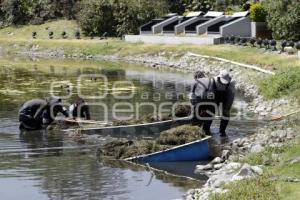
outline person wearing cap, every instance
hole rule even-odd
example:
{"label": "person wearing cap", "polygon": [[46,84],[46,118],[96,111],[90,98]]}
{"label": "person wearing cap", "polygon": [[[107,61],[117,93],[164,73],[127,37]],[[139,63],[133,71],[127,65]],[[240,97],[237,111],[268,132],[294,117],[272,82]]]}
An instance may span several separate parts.
{"label": "person wearing cap", "polygon": [[216,97],[215,95],[217,105],[219,106],[220,110],[221,121],[220,126],[220,132],[221,136],[226,136],[226,129],[228,125],[229,121],[231,108],[233,104],[235,96],[235,82],[230,75],[226,70],[222,70],[218,76],[214,78],[216,85]]}
{"label": "person wearing cap", "polygon": [[228,125],[230,115],[230,111],[234,100],[235,92],[235,83],[227,71],[222,70],[219,75],[213,78],[201,77],[195,77],[195,83],[192,87],[192,91],[190,97],[191,103],[194,107],[193,112],[192,124],[201,126],[206,134],[209,135],[211,134],[210,129],[212,122],[214,116],[217,109],[220,109],[221,118],[220,131],[221,136],[226,136],[226,129]]}
{"label": "person wearing cap", "polygon": [[51,96],[44,100],[40,99],[33,99],[24,103],[19,111],[19,115],[20,129],[23,130],[37,130],[41,129],[46,126],[47,126],[53,122],[55,117],[59,114],[57,113],[61,113],[66,117],[68,117],[68,113],[66,108],[62,105],[62,100],[58,97]]}
{"label": "person wearing cap", "polygon": [[[76,119],[77,118],[81,118],[86,120],[90,120],[91,119],[90,114],[89,107],[87,103],[82,98],[78,97],[74,103],[69,108],[69,112],[70,118]],[[80,113],[79,115],[77,114]]]}

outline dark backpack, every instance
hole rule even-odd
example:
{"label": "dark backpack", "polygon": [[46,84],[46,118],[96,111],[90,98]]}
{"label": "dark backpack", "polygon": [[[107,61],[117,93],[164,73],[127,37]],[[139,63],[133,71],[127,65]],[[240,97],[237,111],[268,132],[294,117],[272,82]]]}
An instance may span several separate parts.
{"label": "dark backpack", "polygon": [[195,80],[197,81],[197,84],[195,84],[192,90],[192,94],[195,94],[195,91],[198,84],[199,84],[205,89],[202,95],[203,96],[196,96],[196,101],[199,102],[214,102],[215,100],[215,98],[216,84],[214,79],[210,78],[209,81],[209,85],[207,86],[199,80]]}

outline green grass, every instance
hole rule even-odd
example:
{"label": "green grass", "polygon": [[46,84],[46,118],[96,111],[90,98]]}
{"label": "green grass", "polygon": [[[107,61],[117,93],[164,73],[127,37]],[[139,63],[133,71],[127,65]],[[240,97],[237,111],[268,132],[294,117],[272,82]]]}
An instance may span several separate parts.
{"label": "green grass", "polygon": [[67,32],[68,38],[70,39],[74,39],[75,33],[78,30],[80,30],[79,26],[77,25],[76,21],[70,20],[57,20],[59,21],[54,21],[50,22],[40,25],[32,25],[20,26],[14,27],[16,26],[9,27],[2,29],[0,29],[0,38],[4,38],[12,40],[19,39],[32,39],[32,32],[37,32],[37,39],[48,39],[48,35],[49,31],[53,31],[54,33],[54,39],[59,39],[61,38],[61,34],[63,31]]}
{"label": "green grass", "polygon": [[296,67],[290,67],[288,68],[282,69],[281,71],[274,76],[268,78],[264,80],[259,83],[259,87],[260,91],[266,98],[271,99],[277,98],[288,95],[295,97],[300,103],[300,68]]}
{"label": "green grass", "polygon": [[272,200],[278,200],[280,199],[279,194],[276,187],[276,183],[272,181],[270,181],[270,177],[266,175],[253,179],[249,179],[231,183],[225,188],[230,190],[230,192],[225,193],[220,195],[220,194],[213,195],[209,198],[212,200]]}
{"label": "green grass", "polygon": [[[269,159],[269,164],[264,170],[264,175],[260,177],[240,181],[229,184],[225,187],[230,191],[224,194],[212,195],[210,199],[213,200],[246,200],[253,199],[257,200],[259,199],[263,200],[267,199],[278,200],[276,199],[292,200],[296,200],[300,199],[300,183],[286,182],[282,180],[274,180],[274,177],[291,177],[295,178],[300,179],[300,163],[290,164],[289,165],[289,161],[294,158],[300,156],[300,139],[298,138],[291,143],[279,148],[267,148],[264,152],[257,154],[251,154],[246,157],[242,162],[248,163],[252,165],[260,165],[264,164],[264,159]],[[275,153],[279,155],[279,159],[274,159],[271,155]]]}

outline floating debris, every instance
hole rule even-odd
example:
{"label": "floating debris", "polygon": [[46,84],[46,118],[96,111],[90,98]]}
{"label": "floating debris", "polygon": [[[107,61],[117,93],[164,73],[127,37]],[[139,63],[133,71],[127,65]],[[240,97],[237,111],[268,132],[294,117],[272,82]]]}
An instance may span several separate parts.
{"label": "floating debris", "polygon": [[84,136],[81,131],[81,129],[76,129],[76,130],[69,133],[68,137],[72,139],[73,141],[78,143],[81,144],[85,144],[86,140]]}
{"label": "floating debris", "polygon": [[172,118],[172,116],[179,117],[188,117],[191,113],[191,106],[185,105],[179,105],[175,108],[174,112],[174,116],[173,114],[164,114],[161,116],[156,115],[156,116],[152,114],[146,115],[140,118],[141,119],[123,120],[113,121],[113,126],[131,125],[138,124],[150,123],[162,121],[171,120]]}

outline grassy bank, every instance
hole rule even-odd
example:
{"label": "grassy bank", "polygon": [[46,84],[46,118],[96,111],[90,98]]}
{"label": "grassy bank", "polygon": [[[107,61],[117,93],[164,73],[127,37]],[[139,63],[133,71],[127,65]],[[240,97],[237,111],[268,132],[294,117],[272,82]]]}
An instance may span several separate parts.
{"label": "grassy bank", "polygon": [[75,32],[79,30],[80,32],[80,29],[75,20],[60,20],[58,21],[54,21],[39,25],[30,25],[13,27],[9,27],[1,29],[0,30],[0,38],[5,38],[11,40],[27,40],[32,39],[32,33],[35,32],[37,33],[37,39],[43,40],[44,39],[48,39],[48,35],[49,31],[53,31],[54,35],[53,34],[53,39],[62,39],[61,34],[64,30],[67,34],[67,38],[70,39],[74,39],[75,37]]}
{"label": "grassy bank", "polygon": [[[9,27],[0,30],[0,47],[7,50],[9,53],[13,54],[21,51],[25,51],[37,46],[39,51],[54,51],[59,50],[67,54],[100,55],[113,55],[124,56],[141,54],[156,55],[161,52],[165,52],[165,56],[179,57],[189,52],[228,59],[230,60],[259,66],[266,69],[276,71],[276,75],[267,79],[257,83],[261,92],[266,98],[271,99],[287,96],[296,97],[300,102],[300,60],[293,56],[284,55],[262,49],[230,45],[209,45],[205,46],[189,45],[159,45],[136,43],[138,44],[127,43],[124,41],[117,39],[100,40],[96,38],[92,40],[88,38],[83,38],[79,40],[74,39],[74,32],[80,29],[75,21],[60,20],[60,21],[49,22],[42,25],[34,26]],[[62,31],[66,31],[68,35],[68,39],[60,39]],[[48,34],[49,30],[54,31],[54,39],[48,39]],[[32,39],[31,35],[33,31],[37,31],[37,39]]]}
{"label": "grassy bank", "polygon": [[[17,50],[29,48],[35,45],[39,45],[41,49],[56,49],[63,48],[68,53],[77,52],[89,55],[94,55],[98,54],[105,55],[117,54],[122,56],[140,54],[146,53],[154,55],[160,52],[166,52],[166,55],[170,55],[175,54],[179,56],[184,54],[189,51],[195,53],[219,57],[240,62],[261,66],[261,67],[273,70],[280,69],[283,67],[300,67],[300,60],[294,57],[283,55],[279,55],[270,51],[266,52],[262,49],[229,45],[210,45],[206,46],[188,45],[158,45],[144,44],[140,43],[136,44],[127,43],[118,39],[99,40],[99,38],[94,39],[84,38],[80,40],[74,39],[74,32],[79,29],[79,28],[75,21],[60,20],[60,21],[49,22],[42,25],[35,25],[16,27],[10,27],[0,30],[0,46],[7,47],[12,52]],[[48,34],[49,30],[54,31],[54,39],[48,39]],[[62,30],[68,33],[68,39],[61,39]],[[31,35],[33,31],[37,31],[37,39],[32,39]]]}
{"label": "grassy bank", "polygon": [[265,170],[264,175],[256,178],[234,182],[226,186],[229,192],[219,195],[215,195],[211,196],[211,200],[247,200],[251,199],[260,200],[272,199],[275,200],[279,199],[290,200],[296,200],[300,199],[300,182],[292,181],[296,179],[300,180],[300,161],[293,163],[291,161],[296,158],[299,159],[300,151],[300,140],[298,136],[292,143],[284,145],[286,146],[275,148],[267,148],[264,152],[257,154],[251,154],[246,157],[242,162],[248,163],[252,165],[265,165]]}

